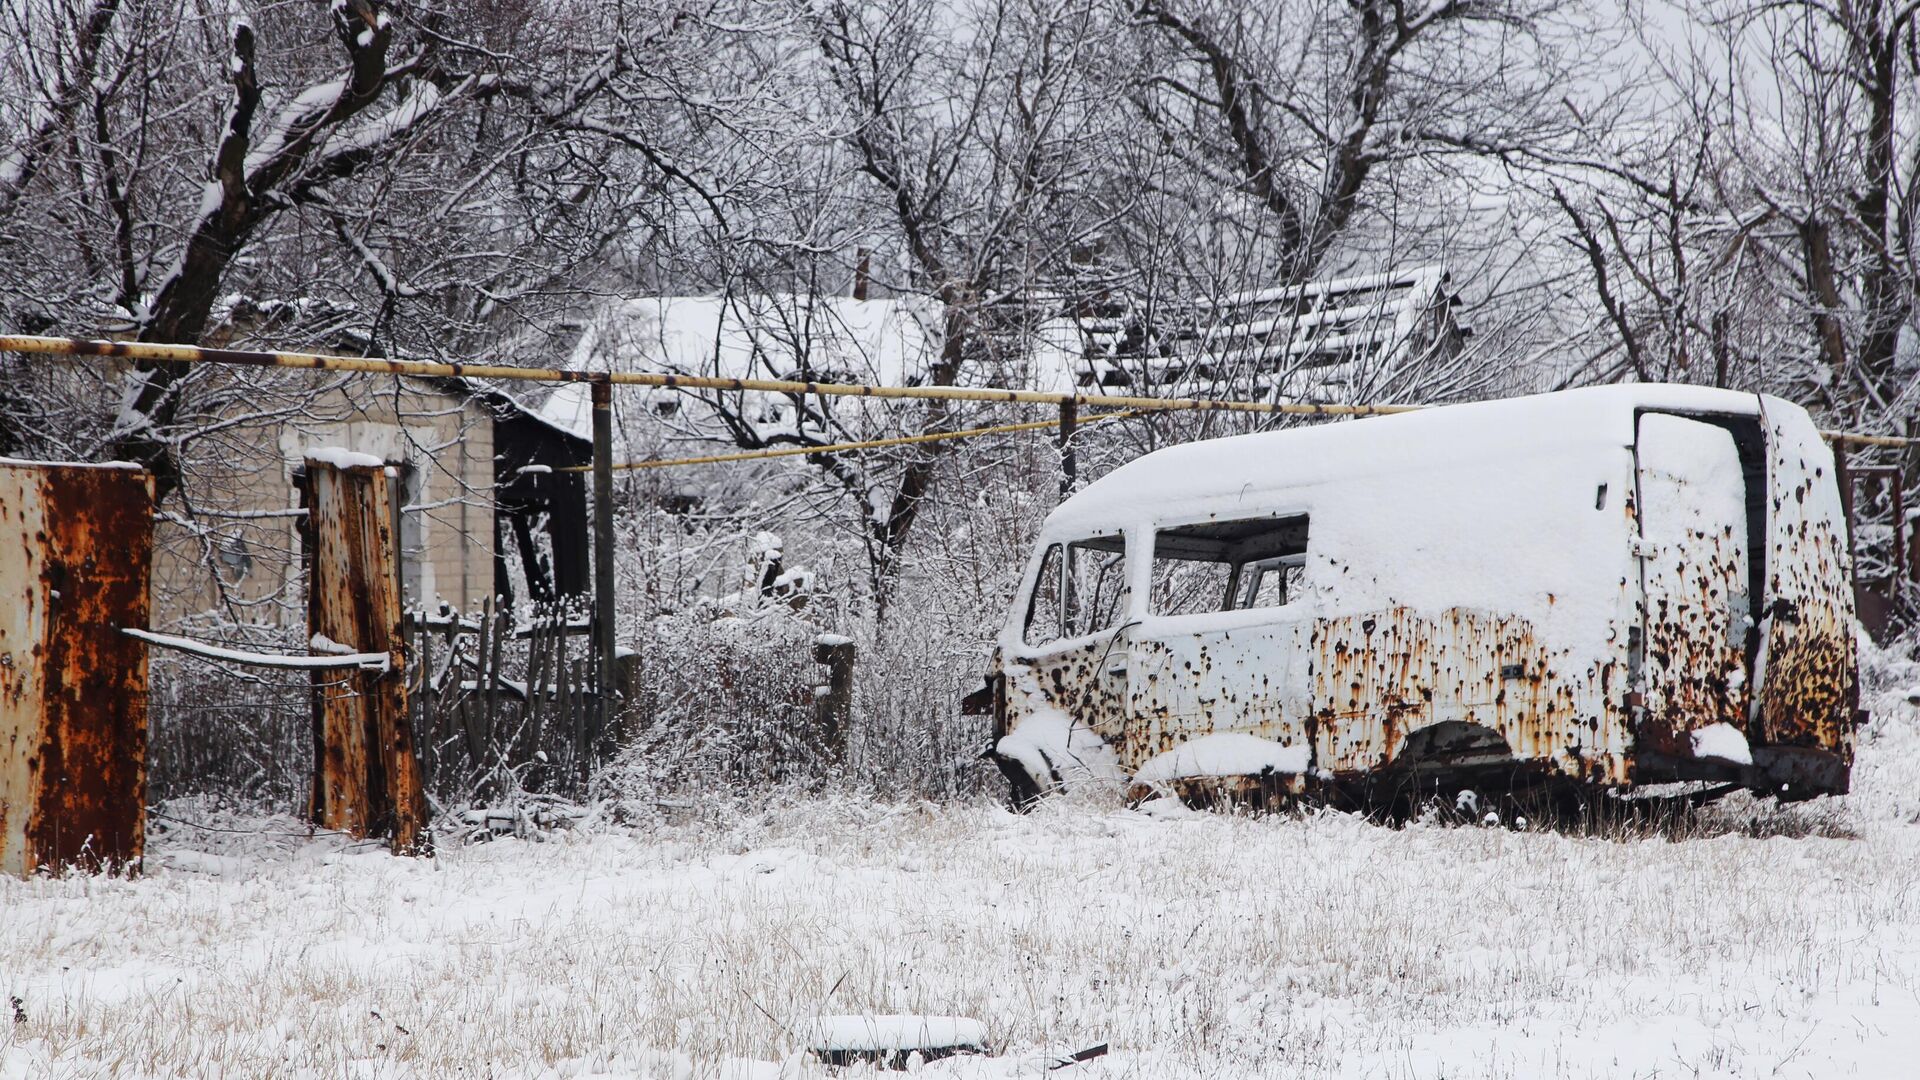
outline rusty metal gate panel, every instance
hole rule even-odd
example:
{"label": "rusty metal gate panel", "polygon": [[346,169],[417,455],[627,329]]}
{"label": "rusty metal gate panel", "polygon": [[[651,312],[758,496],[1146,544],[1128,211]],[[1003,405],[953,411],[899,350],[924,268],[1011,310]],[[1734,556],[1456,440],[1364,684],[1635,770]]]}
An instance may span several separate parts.
{"label": "rusty metal gate panel", "polygon": [[147,645],[120,631],[148,624],[152,483],[146,472],[130,467],[0,462],[0,873],[24,875],[40,870],[137,870],[144,841]]}
{"label": "rusty metal gate panel", "polygon": [[425,793],[408,715],[403,610],[400,600],[393,486],[385,466],[308,457],[302,487],[306,508],[309,626],[315,652],[337,646],[353,653],[388,653],[389,663],[382,669],[336,669],[314,672],[315,771],[311,813],[316,824],[358,836],[391,836],[396,853],[418,853],[427,849]]}

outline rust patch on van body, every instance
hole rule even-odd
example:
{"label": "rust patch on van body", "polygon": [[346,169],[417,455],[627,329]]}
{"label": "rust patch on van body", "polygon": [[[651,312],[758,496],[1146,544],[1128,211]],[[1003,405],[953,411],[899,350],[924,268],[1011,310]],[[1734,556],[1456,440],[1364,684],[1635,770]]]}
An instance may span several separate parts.
{"label": "rust patch on van body", "polygon": [[1772,468],[1778,480],[1771,495],[1767,602],[1757,663],[1755,725],[1758,741],[1771,746],[1810,748],[1834,753],[1845,765],[1851,765],[1859,691],[1850,560],[1829,457],[1823,447],[1795,448],[1786,430],[1775,426]]}
{"label": "rust patch on van body", "polygon": [[[1554,778],[1605,785],[1685,779],[1734,780],[1763,788],[1776,786],[1767,762],[1776,747],[1837,756],[1841,774],[1824,765],[1811,782],[1817,790],[1842,790],[1853,741],[1847,724],[1857,692],[1852,643],[1832,606],[1822,606],[1771,619],[1765,693],[1750,737],[1756,768],[1696,758],[1690,732],[1708,724],[1729,723],[1746,733],[1746,697],[1737,684],[1707,687],[1696,695],[1699,712],[1677,704],[1657,715],[1635,709],[1628,638],[1616,623],[1608,650],[1587,661],[1547,644],[1529,619],[1462,607],[1429,616],[1407,608],[1131,643],[1131,652],[1104,641],[1055,655],[1032,665],[1042,702],[1008,701],[1013,723],[1033,705],[1053,705],[1106,741],[1128,773],[1192,738],[1229,731],[1311,748],[1312,773],[1322,780],[1355,780],[1395,771],[1440,776],[1499,766],[1522,769],[1533,780]],[[1273,779],[1247,778],[1244,785],[1207,781],[1206,789],[1229,800],[1275,793]],[[1740,661],[1715,644],[1712,660],[1738,670]],[[1130,667],[1129,689],[1110,670],[1122,655]],[[1788,763],[1797,785],[1810,783],[1803,764]],[[1692,648],[1685,636],[1670,636],[1668,648]]]}
{"label": "rust patch on van body", "polygon": [[1430,617],[1398,607],[1387,612],[1319,621],[1315,627],[1312,662],[1316,764],[1330,772],[1364,772],[1401,764],[1411,735],[1439,724],[1468,724],[1499,736],[1513,761],[1547,761],[1575,776],[1585,777],[1591,761],[1604,774],[1613,772],[1599,759],[1619,748],[1618,716],[1609,712],[1603,690],[1614,683],[1612,660],[1579,669],[1565,652],[1542,646],[1530,620],[1467,608],[1451,608]]}
{"label": "rust patch on van body", "polygon": [[1086,727],[1114,746],[1120,743],[1128,729],[1124,673],[1117,676],[1106,669],[1115,660],[1117,647],[1110,639],[1098,638],[1087,643],[1058,651],[1028,662],[1033,681],[1017,680],[1009,683],[1010,708],[1016,712],[1032,708],[1034,703],[1019,700],[1021,687],[1036,687],[1047,703],[1063,711],[1076,726]]}
{"label": "rust patch on van body", "polygon": [[[1609,660],[1579,667],[1565,654],[1544,647],[1529,620],[1458,607],[1429,617],[1404,607],[1382,612],[1133,641],[1130,653],[1105,641],[1030,662],[1045,704],[1057,707],[1108,742],[1124,769],[1137,772],[1148,760],[1196,737],[1227,732],[1248,734],[1286,746],[1309,745],[1313,770],[1329,775],[1358,775],[1404,764],[1410,736],[1446,723],[1472,725],[1496,734],[1510,760],[1543,761],[1572,778],[1607,781],[1626,779],[1624,710],[1607,702],[1625,684],[1621,661]],[[1123,657],[1128,675],[1127,693],[1112,670]],[[1014,699],[1008,706],[1016,716],[1032,706]],[[1433,748],[1416,740],[1413,751],[1422,755]]]}
{"label": "rust patch on van body", "polygon": [[1832,750],[1851,762],[1853,748],[1852,721],[1858,702],[1857,663],[1850,618],[1844,620],[1832,605],[1814,605],[1776,613],[1769,622],[1764,695],[1759,712],[1759,729],[1768,745],[1813,747]]}
{"label": "rust patch on van body", "polygon": [[1116,746],[1121,764],[1135,770],[1148,760],[1194,738],[1217,733],[1245,733],[1288,746],[1304,741],[1308,703],[1302,680],[1309,623],[1277,623],[1170,638],[1148,638],[1132,643],[1128,677],[1128,717]]}
{"label": "rust patch on van body", "polygon": [[[1730,634],[1725,624],[1728,600],[1720,592],[1728,581],[1746,576],[1744,554],[1731,550],[1732,536],[1695,536],[1695,544],[1709,552],[1703,565],[1689,566],[1683,576],[1686,591],[1676,596],[1659,596],[1642,608],[1649,668],[1667,675],[1648,690],[1657,707],[1648,711],[1635,730],[1641,746],[1664,753],[1685,754],[1690,729],[1721,722],[1746,731],[1749,700],[1744,635]],[[1747,599],[1740,595],[1737,603],[1745,609]]]}

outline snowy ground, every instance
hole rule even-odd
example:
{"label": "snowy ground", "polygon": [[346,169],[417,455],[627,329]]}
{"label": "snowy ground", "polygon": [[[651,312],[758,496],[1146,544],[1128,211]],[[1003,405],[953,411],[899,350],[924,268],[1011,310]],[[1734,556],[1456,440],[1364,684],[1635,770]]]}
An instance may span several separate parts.
{"label": "snowy ground", "polygon": [[[1082,798],[1021,819],[989,807],[891,807],[844,798],[635,827],[590,824],[542,842],[502,839],[411,861],[333,839],[308,839],[290,822],[203,815],[203,824],[270,831],[266,836],[178,826],[154,838],[144,879],[0,880],[0,997],[16,998],[12,1023],[0,1012],[0,1076],[476,1076],[797,1077],[825,1072],[796,1051],[795,1031],[814,1014],[920,1012],[982,1019],[997,1055],[927,1063],[919,1074],[946,1078],[1911,1076],[1920,1035],[1920,717],[1901,695],[1883,695],[1849,798],[1785,810],[1736,806],[1693,839],[1610,839],[1501,828],[1417,826],[1395,831],[1341,815],[1256,818],[1128,811]],[[1109,1056],[1051,1073],[1048,1056],[1105,1042]]]}

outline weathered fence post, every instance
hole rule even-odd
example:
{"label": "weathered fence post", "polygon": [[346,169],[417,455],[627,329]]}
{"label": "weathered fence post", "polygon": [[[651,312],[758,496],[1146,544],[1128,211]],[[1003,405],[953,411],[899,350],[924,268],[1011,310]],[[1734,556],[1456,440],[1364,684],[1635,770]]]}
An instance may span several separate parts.
{"label": "weathered fence post", "polygon": [[430,849],[424,788],[408,715],[405,644],[397,549],[393,526],[393,487],[384,464],[366,456],[324,452],[307,456],[301,487],[306,508],[309,623],[313,649],[388,654],[386,669],[334,669],[314,672],[315,771],[311,811],[314,822],[357,837],[389,835],[396,854],[421,854]]}
{"label": "weathered fence post", "polygon": [[143,853],[147,708],[147,644],[121,631],[147,628],[149,598],[152,481],[138,468],[0,462],[0,872],[25,876],[39,870],[137,870]]}
{"label": "weathered fence post", "polygon": [[828,666],[828,682],[823,686],[824,693],[816,691],[815,698],[816,721],[821,732],[824,747],[834,762],[844,761],[848,728],[850,724],[853,692],[853,672],[857,649],[853,641],[840,635],[824,634],[815,638],[813,653],[815,661]]}
{"label": "weathered fence post", "polygon": [[1061,457],[1060,496],[1063,500],[1072,494],[1077,478],[1077,459],[1073,439],[1077,424],[1077,405],[1071,398],[1061,402],[1059,406],[1059,421],[1057,441]]}
{"label": "weathered fence post", "polygon": [[612,432],[612,384],[599,380],[591,386],[593,454],[593,548],[595,592],[593,631],[597,657],[597,702],[593,725],[593,738],[585,745],[594,746],[605,732],[611,730],[615,708],[617,665],[614,561],[613,557]]}

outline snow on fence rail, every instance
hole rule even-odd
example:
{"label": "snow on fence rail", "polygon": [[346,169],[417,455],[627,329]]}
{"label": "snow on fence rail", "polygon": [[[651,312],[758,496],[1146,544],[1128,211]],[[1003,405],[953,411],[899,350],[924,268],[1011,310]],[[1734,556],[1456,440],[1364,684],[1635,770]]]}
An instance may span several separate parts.
{"label": "snow on fence rail", "polygon": [[188,638],[133,628],[123,628],[122,633],[155,645],[193,654],[205,658],[235,663],[286,669],[321,669],[350,667],[384,672],[390,669],[391,657],[388,653],[366,652],[329,653],[310,655],[270,654],[229,648]]}

